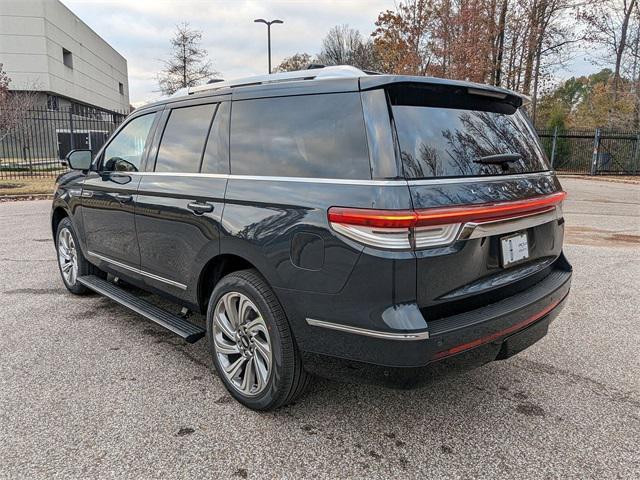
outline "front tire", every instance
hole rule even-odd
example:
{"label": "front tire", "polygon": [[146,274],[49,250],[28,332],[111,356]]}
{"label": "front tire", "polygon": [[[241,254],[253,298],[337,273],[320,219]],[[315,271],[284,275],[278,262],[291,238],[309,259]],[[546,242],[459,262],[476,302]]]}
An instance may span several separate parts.
{"label": "front tire", "polygon": [[79,276],[100,274],[101,272],[94,266],[87,261],[80,248],[77,236],[70,219],[67,217],[60,221],[57,229],[55,242],[59,268],[62,279],[65,286],[71,293],[78,295],[83,295],[91,291],[77,281]]}
{"label": "front tire", "polygon": [[282,307],[271,288],[256,270],[243,270],[226,275],[216,286],[211,296],[207,313],[207,335],[214,364],[221,379],[232,396],[248,408],[261,411],[272,410],[288,404],[303,393],[309,381],[309,375],[303,368],[301,358]]}

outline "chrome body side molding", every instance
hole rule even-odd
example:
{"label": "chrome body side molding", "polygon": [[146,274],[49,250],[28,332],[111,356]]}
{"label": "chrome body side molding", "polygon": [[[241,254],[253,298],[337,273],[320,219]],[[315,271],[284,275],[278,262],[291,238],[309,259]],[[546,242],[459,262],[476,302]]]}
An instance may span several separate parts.
{"label": "chrome body side molding", "polygon": [[214,178],[232,180],[263,181],[280,182],[317,183],[326,184],[363,185],[382,186],[407,186],[407,180],[383,180],[361,179],[314,178],[300,177],[278,176],[243,175],[225,174],[197,173],[151,172],[127,172],[128,175],[145,176],[165,176],[180,177],[203,178]]}
{"label": "chrome body side molding", "polygon": [[94,252],[88,251],[87,254],[115,266],[138,274],[184,290],[187,290],[187,285],[182,284],[178,282],[159,276],[125,264],[101,255]]}
{"label": "chrome body side molding", "polygon": [[516,180],[540,177],[547,177],[554,174],[550,171],[511,175],[462,177],[458,178],[437,178],[417,180],[395,179],[349,179],[327,178],[311,178],[305,177],[283,176],[244,175],[230,174],[192,173],[154,172],[126,172],[126,175],[147,176],[199,177],[204,178],[220,178],[234,180],[313,183],[356,185],[389,186],[406,186],[435,185],[469,183],[504,181],[507,180]]}

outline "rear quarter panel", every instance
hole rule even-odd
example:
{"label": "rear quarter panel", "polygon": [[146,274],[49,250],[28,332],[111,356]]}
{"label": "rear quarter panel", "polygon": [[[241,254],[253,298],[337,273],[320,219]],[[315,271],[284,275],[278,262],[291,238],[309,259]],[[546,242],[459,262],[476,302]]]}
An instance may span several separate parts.
{"label": "rear quarter panel", "polygon": [[[327,211],[331,206],[348,206],[364,208],[409,209],[411,202],[406,184],[396,183],[392,186],[374,182],[349,184],[314,182],[291,179],[287,181],[267,179],[244,179],[231,177],[228,182],[225,208],[222,220],[221,252],[242,256],[254,264],[274,287],[295,290],[323,293],[336,293],[342,289],[364,247],[353,242],[347,242],[328,228]],[[313,233],[322,239],[324,258],[320,268],[311,269],[298,267],[292,262],[291,253],[292,241],[295,235],[301,232]]]}

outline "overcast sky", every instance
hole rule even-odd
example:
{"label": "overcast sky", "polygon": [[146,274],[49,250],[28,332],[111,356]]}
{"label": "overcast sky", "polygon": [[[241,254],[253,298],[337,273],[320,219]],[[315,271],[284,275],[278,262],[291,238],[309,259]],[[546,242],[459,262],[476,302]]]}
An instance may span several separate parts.
{"label": "overcast sky", "polygon": [[[207,50],[216,70],[226,79],[267,72],[266,25],[253,23],[254,18],[281,19],[286,23],[272,26],[272,65],[277,65],[285,57],[298,52],[318,53],[321,41],[331,27],[338,24],[347,24],[359,30],[364,36],[369,35],[379,12],[394,7],[394,0],[206,0],[62,0],[69,8],[128,60],[130,102],[136,106],[158,97],[156,75],[162,67],[160,59],[167,57],[170,50],[169,42],[176,24],[185,21],[203,32],[203,45]],[[558,72],[561,77],[587,74],[597,70],[584,59],[584,54],[577,54],[568,71]]]}

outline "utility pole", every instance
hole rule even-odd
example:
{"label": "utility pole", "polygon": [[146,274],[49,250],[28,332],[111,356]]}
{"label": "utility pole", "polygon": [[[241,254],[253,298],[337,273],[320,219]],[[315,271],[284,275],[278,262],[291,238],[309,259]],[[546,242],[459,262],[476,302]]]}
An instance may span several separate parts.
{"label": "utility pole", "polygon": [[268,35],[268,73],[271,74],[271,40],[270,29],[272,24],[281,24],[285,23],[281,20],[276,19],[269,21],[262,19],[255,19],[254,22],[257,23],[263,23],[267,25]]}

